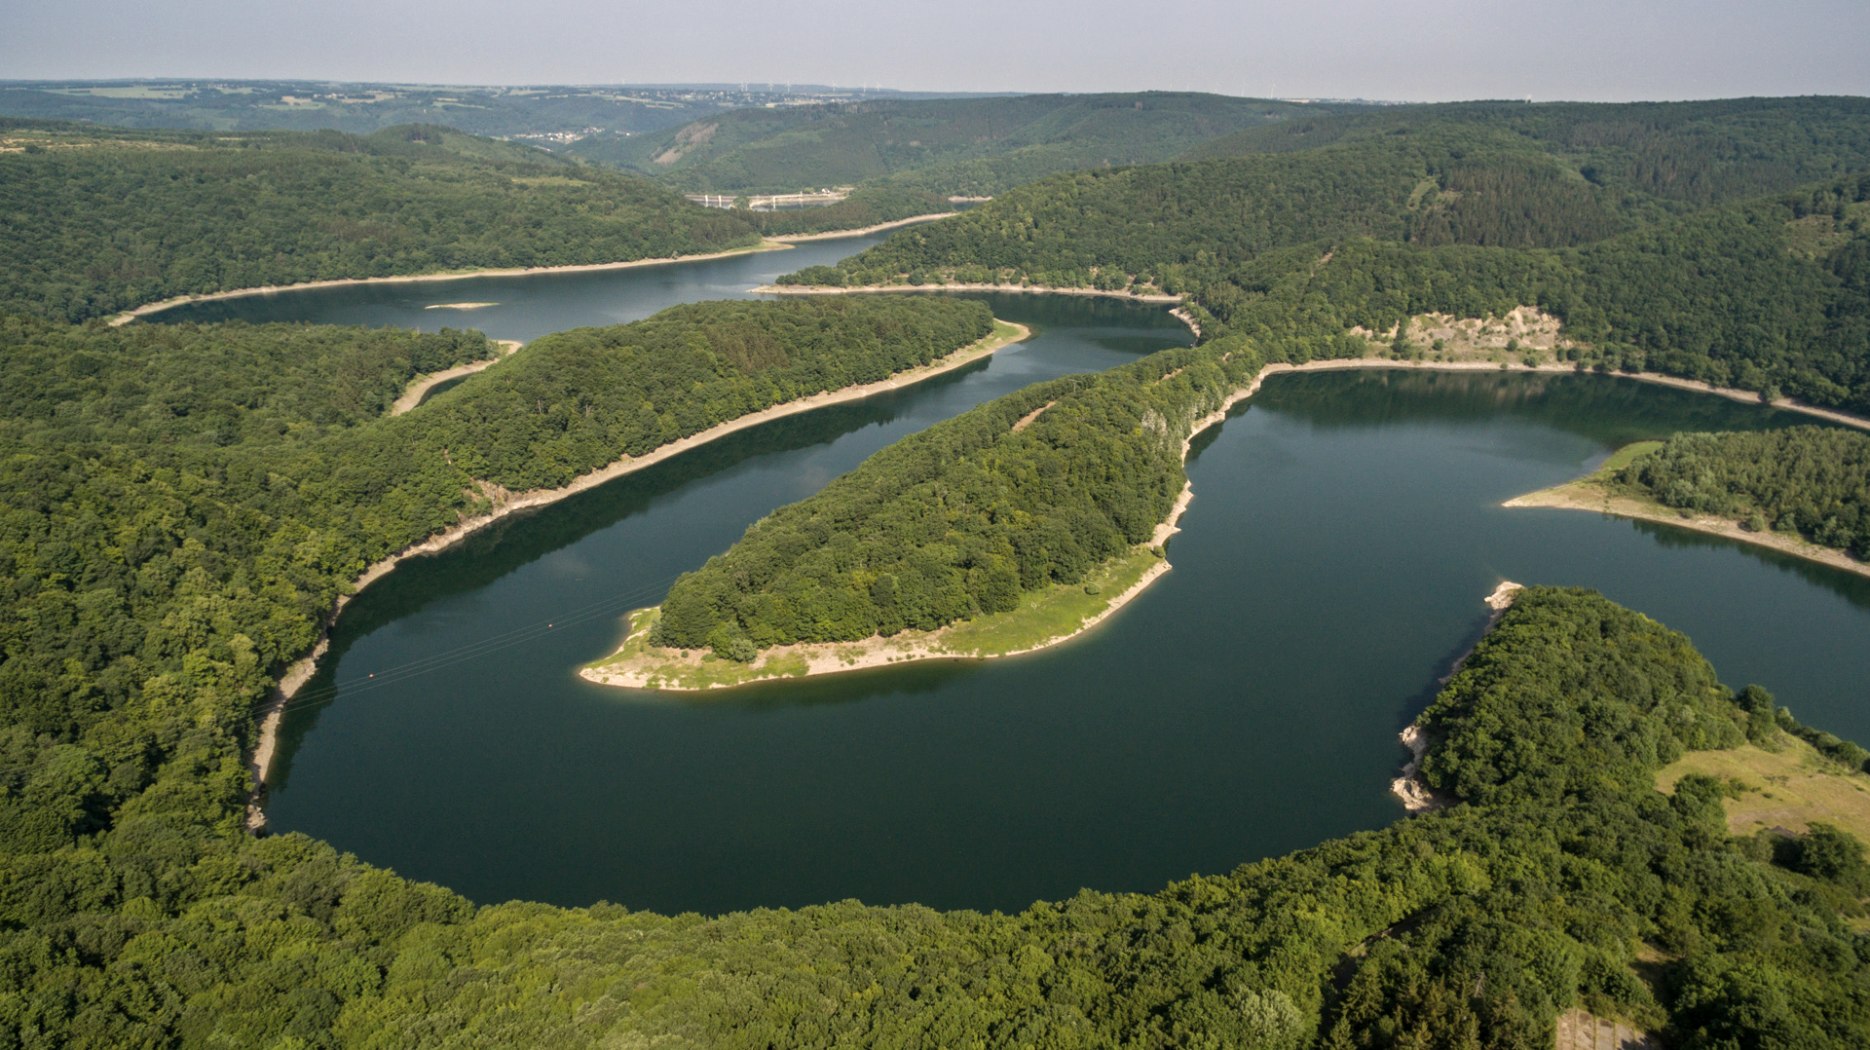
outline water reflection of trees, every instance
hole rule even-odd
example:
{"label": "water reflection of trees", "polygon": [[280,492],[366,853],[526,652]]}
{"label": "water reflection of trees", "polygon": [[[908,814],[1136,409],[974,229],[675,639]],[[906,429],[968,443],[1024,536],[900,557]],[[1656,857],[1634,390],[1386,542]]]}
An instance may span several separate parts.
{"label": "water reflection of trees", "polygon": [[1842,597],[1855,608],[1870,609],[1870,579],[1768,548],[1665,524],[1633,519],[1631,523],[1636,530],[1652,538],[1662,547],[1672,549],[1713,549],[1732,550]]}
{"label": "water reflection of trees", "polygon": [[1612,447],[1682,431],[1766,429],[1814,423],[1813,417],[1715,396],[1609,376],[1502,372],[1441,372],[1392,369],[1371,369],[1343,372],[1301,373],[1272,376],[1254,400],[1259,407],[1299,417],[1315,426],[1330,428],[1372,427],[1404,420],[1464,422],[1486,419],[1505,411]]}

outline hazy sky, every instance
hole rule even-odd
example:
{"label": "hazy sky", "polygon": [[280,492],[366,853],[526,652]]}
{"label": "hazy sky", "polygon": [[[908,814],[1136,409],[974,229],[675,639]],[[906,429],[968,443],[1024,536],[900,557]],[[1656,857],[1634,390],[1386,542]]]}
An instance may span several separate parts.
{"label": "hazy sky", "polygon": [[1416,0],[1288,0],[1160,0],[993,0],[865,0],[698,0],[689,3],[577,0],[10,0],[0,23],[0,79],[178,76],[309,78],[441,83],[792,82],[964,91],[1203,90],[1235,95],[1420,100],[1507,98],[1613,100],[1808,94],[1870,94],[1870,0]]}

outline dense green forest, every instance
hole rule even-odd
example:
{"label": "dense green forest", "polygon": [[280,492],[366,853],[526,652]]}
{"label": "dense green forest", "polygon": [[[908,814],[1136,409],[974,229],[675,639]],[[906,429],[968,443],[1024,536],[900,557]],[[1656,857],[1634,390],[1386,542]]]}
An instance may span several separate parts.
{"label": "dense green forest", "polygon": [[0,308],[73,322],[177,295],[332,278],[370,277],[462,269],[594,263],[715,251],[758,243],[756,231],[735,215],[696,207],[647,181],[434,127],[407,127],[360,138],[342,134],[138,132],[36,126],[0,120],[0,133],[12,147],[0,152],[0,250],[9,262],[0,273]]}
{"label": "dense green forest", "polygon": [[1814,543],[1847,551],[1860,560],[1870,561],[1870,435],[1831,428],[1801,427],[1758,433],[1680,434],[1618,472],[1612,481],[1667,506],[1735,520],[1756,531],[1775,530],[1794,533]]}
{"label": "dense green forest", "polygon": [[914,100],[881,99],[815,106],[739,110],[708,117],[658,135],[596,135],[570,145],[571,155],[653,174],[695,192],[784,191],[878,181],[941,194],[991,195],[1037,178],[1068,170],[1169,160],[1202,142],[1258,125],[1348,108],[1190,93],[1142,92],[1114,94],[1050,95]]}
{"label": "dense green forest", "polygon": [[786,279],[805,284],[916,284],[947,280],[1169,291],[1192,298],[1210,335],[1230,330],[1322,336],[1358,325],[1382,331],[1413,314],[1442,310],[1464,316],[1534,304],[1560,317],[1590,364],[1659,371],[1870,412],[1870,264],[1870,105],[1858,100],[1808,99],[1623,107],[1415,107],[1322,118],[1241,135],[1259,148],[1226,158],[1059,176],[1020,188],[951,221],[905,231],[836,267],[810,268]]}
{"label": "dense green forest", "polygon": [[1456,103],[1424,106],[1378,107],[1248,129],[1195,146],[1184,159],[1202,159],[1260,153],[1441,138],[1457,148],[1456,163],[1477,152],[1530,152],[1555,156],[1585,183],[1621,194],[1661,199],[1680,209],[1763,194],[1863,170],[1866,147],[1870,149],[1870,102],[1856,97],[1808,97],[1781,99],[1742,99],[1663,103],[1583,104]]}
{"label": "dense green forest", "polygon": [[[1732,693],[1681,635],[1585,591],[1527,589],[1418,721],[1432,742],[1422,776],[1456,804],[1385,828],[1141,894],[1083,892],[1010,915],[845,903],[709,917],[471,902],[293,835],[253,838],[243,831],[254,708],[363,566],[499,502],[772,403],[930,361],[992,330],[981,305],[917,296],[694,305],[632,325],[548,336],[402,417],[380,414],[413,375],[491,354],[481,336],[239,325],[110,328],[61,322],[163,294],[162,280],[254,283],[248,269],[186,270],[224,250],[247,269],[443,264],[482,237],[510,252],[752,240],[748,218],[698,212],[634,183],[428,128],[375,137],[130,135],[5,126],[20,150],[0,155],[13,312],[0,319],[0,1044],[33,1047],[534,1045],[1527,1048],[1551,1046],[1555,1013],[1576,1004],[1640,1023],[1682,1048],[1843,1048],[1870,1045],[1870,879],[1860,842],[1821,825],[1802,835],[1729,836],[1719,781],[1697,776],[1658,792],[1657,770],[1684,751],[1810,737],[1845,770],[1866,752],[1798,725],[1758,686]],[[1408,111],[1319,117],[1228,146],[1242,156],[1055,177],[939,226],[910,231],[835,273],[847,280],[989,274],[1189,293],[1208,339],[1113,371],[1029,388],[890,448],[678,584],[664,612],[687,645],[846,636],[973,615],[1145,538],[1180,487],[1186,430],[1265,362],[1368,352],[1348,331],[1438,309],[1471,315],[1542,304],[1588,342],[1579,365],[1668,368],[1848,406],[1865,405],[1870,245],[1856,102],[1803,101],[1603,110],[1608,120],[1512,124],[1540,107],[1485,106],[1412,144]],[[1715,478],[1791,527],[1841,528],[1863,452],[1797,433],[1783,446],[1684,442],[1665,457],[1691,499]],[[1782,485],[1747,464],[1806,462]],[[470,225],[478,208],[498,204],[499,228]]]}

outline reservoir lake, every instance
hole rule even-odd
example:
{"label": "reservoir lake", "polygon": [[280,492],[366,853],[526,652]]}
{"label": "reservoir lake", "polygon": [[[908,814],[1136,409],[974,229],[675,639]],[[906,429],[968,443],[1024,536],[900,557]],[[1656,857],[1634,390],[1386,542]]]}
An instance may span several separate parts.
{"label": "reservoir lake", "polygon": [[[1762,683],[1807,724],[1870,742],[1870,580],[1687,531],[1574,512],[1500,508],[1501,500],[1577,476],[1625,442],[1685,430],[1790,426],[1806,418],[1704,395],[1596,376],[1370,371],[1279,375],[1196,442],[1189,470],[1196,498],[1166,550],[1175,569],[1100,628],[1055,649],[1003,661],[926,663],[690,697],[616,690],[579,681],[575,669],[615,646],[626,610],[658,602],[675,576],[729,546],[754,520],[817,489],[887,443],[1036,380],[1108,367],[1190,339],[1160,308],[1062,297],[993,296],[996,315],[1035,326],[1035,339],[908,390],[774,422],[477,533],[446,552],[413,560],[359,595],[334,629],[331,653],[287,713],[267,808],[273,831],[311,833],[368,860],[488,902],[513,898],[702,913],[841,900],[1007,910],[1088,888],[1142,891],[1403,818],[1387,787],[1405,756],[1395,737],[1486,623],[1481,600],[1500,580],[1590,587],[1688,634],[1731,686]],[[875,243],[866,237],[706,262],[632,270],[322,289],[200,304],[155,315],[154,322],[236,318],[479,328],[499,339],[636,319],[679,301],[744,296],[752,286]],[[423,309],[432,303],[499,302],[473,311]]]}

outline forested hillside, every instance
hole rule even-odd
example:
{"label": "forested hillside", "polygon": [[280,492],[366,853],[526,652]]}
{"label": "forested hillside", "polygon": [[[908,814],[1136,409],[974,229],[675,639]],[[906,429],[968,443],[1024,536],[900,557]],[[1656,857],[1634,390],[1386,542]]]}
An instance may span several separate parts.
{"label": "forested hillside", "polygon": [[1337,144],[1360,146],[1440,137],[1463,146],[1450,168],[1455,171],[1474,149],[1535,152],[1556,157],[1586,183],[1624,195],[1657,198],[1677,207],[1693,207],[1770,193],[1863,170],[1870,145],[1870,100],[1851,97],[1807,97],[1784,99],[1741,99],[1664,103],[1592,104],[1463,103],[1363,109],[1247,129],[1191,148],[1188,159],[1306,150]]}
{"label": "forested hillside", "polygon": [[756,231],[736,215],[697,207],[642,179],[553,159],[545,154],[432,127],[407,127],[360,138],[343,134],[124,132],[63,126],[44,127],[0,120],[0,212],[8,220],[0,226],[0,308],[73,322],[177,295],[332,278],[370,277],[475,268],[595,263],[708,252],[758,243]]}
{"label": "forested hillside", "polygon": [[1059,171],[1167,160],[1201,142],[1253,126],[1335,111],[1336,107],[1187,93],[1143,92],[1119,94],[1055,95],[919,100],[873,100],[817,106],[744,109],[707,117],[661,135],[597,135],[572,144],[573,156],[643,171],[695,192],[795,192],[803,187],[842,186],[887,178],[894,185],[941,194],[992,194]]}
{"label": "forested hillside", "polygon": [[[1301,126],[1259,136],[1288,147],[1231,158],[1059,176],[1014,191],[961,217],[904,232],[838,266],[807,269],[784,280],[807,285],[917,284],[947,280],[1167,291],[1191,297],[1210,335],[1229,330],[1323,335],[1357,326],[1380,332],[1417,313],[1539,306],[1560,318],[1588,364],[1661,371],[1862,412],[1870,410],[1870,175],[1854,174],[1798,187],[1808,176],[1870,170],[1870,110],[1855,99],[1653,106],[1670,121],[1653,144],[1642,139],[1636,115],[1608,106],[1606,126],[1592,126],[1566,107],[1541,122],[1542,107],[1470,107],[1460,119],[1431,107],[1317,121],[1322,144],[1311,145]],[[1665,179],[1641,161],[1657,149],[1677,168]],[[1794,113],[1804,122],[1790,132],[1778,121]]]}

